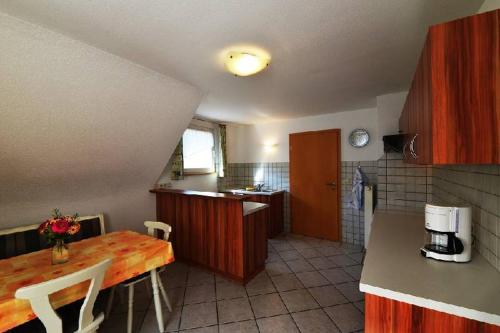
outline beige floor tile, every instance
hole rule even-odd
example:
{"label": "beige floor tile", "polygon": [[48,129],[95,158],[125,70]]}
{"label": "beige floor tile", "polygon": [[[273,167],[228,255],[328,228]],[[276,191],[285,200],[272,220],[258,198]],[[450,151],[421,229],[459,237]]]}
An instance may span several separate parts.
{"label": "beige floor tile", "polygon": [[302,259],[302,257],[297,250],[288,250],[279,252],[278,253],[283,260],[285,261],[298,259]]}
{"label": "beige floor tile", "polygon": [[204,327],[218,324],[217,323],[217,315],[216,302],[211,302],[209,303],[204,303],[187,305],[183,306],[180,326],[181,329],[186,329]]}
{"label": "beige floor tile", "polygon": [[215,301],[215,284],[201,284],[203,285],[187,286],[184,300],[184,304],[191,304]]}
{"label": "beige floor tile", "polygon": [[254,319],[254,317],[248,298],[237,298],[239,299],[223,300],[217,302],[218,314],[218,318],[219,324],[223,324],[231,322],[237,322],[252,319]]}
{"label": "beige floor tile", "polygon": [[361,277],[362,270],[362,266],[360,265],[353,265],[355,266],[350,266],[342,268],[346,271],[346,272],[356,280],[359,281]]}
{"label": "beige floor tile", "polygon": [[284,315],[276,316],[275,317],[263,318],[256,320],[259,327],[260,333],[281,333],[279,332],[288,333],[297,333],[299,332],[292,318],[289,314]]}
{"label": "beige floor tile", "polygon": [[[182,307],[175,307],[171,313],[167,309],[163,309],[162,314],[163,312],[164,327],[167,332],[173,332],[179,330],[179,324],[181,315]],[[148,311],[144,320],[140,332],[143,333],[156,333],[159,331],[158,327],[156,314],[155,307],[151,306]],[[124,332],[126,331],[116,331],[112,333]]]}
{"label": "beige floor tile", "polygon": [[343,283],[345,282],[354,281],[353,277],[348,274],[341,268],[335,268],[331,269],[318,271],[333,284]]}
{"label": "beige floor tile", "polygon": [[325,308],[325,312],[329,315],[332,320],[340,329],[342,333],[348,333],[357,331],[363,329],[364,325],[364,317],[362,313],[353,305],[350,303],[346,303],[348,304],[343,304]]}
{"label": "beige floor tile", "polygon": [[333,268],[337,267],[337,265],[325,257],[319,257],[317,258],[312,258],[308,259],[309,262],[315,269],[320,270],[324,270]]}
{"label": "beige floor tile", "polygon": [[359,282],[348,282],[346,283],[338,284],[335,286],[350,302],[354,302],[364,300],[364,293],[360,292],[359,289]]}
{"label": "beige floor tile", "polygon": [[275,286],[278,291],[286,291],[291,290],[300,289],[304,288],[303,284],[297,278],[295,274],[291,273],[292,274],[285,274],[276,276],[272,276],[271,278]]}
{"label": "beige floor tile", "polygon": [[313,248],[300,248],[302,249],[298,249],[298,251],[302,257],[307,258],[311,258],[322,257],[322,254],[315,249]]}
{"label": "beige floor tile", "polygon": [[320,247],[316,249],[323,255],[326,256],[330,256],[342,254],[344,253],[338,247],[330,246],[323,246],[325,247]]}
{"label": "beige floor tile", "polygon": [[307,289],[298,289],[300,290],[295,290],[283,292],[280,293],[282,299],[289,312],[295,312],[313,309],[321,307],[314,299],[308,291]]}
{"label": "beige floor tile", "polygon": [[238,283],[234,282],[224,282],[222,283],[217,283],[216,288],[216,294],[217,300],[230,299],[235,298],[246,297],[247,295],[246,290],[244,286]]}
{"label": "beige floor tile", "polygon": [[[166,291],[172,306],[176,307],[177,306],[182,306],[183,304],[185,291],[186,287],[180,287],[176,288],[168,289]],[[162,300],[162,306],[166,306],[163,302]]]}
{"label": "beige floor tile", "polygon": [[272,276],[291,273],[291,271],[289,267],[282,261],[274,261],[276,262],[266,263],[265,268],[266,272],[271,276]]}
{"label": "beige floor tile", "polygon": [[255,320],[247,320],[249,321],[245,321],[225,324],[219,326],[219,332],[222,333],[259,333]]}
{"label": "beige floor tile", "polygon": [[292,316],[298,327],[301,333],[338,333],[339,331],[330,319],[322,309],[317,309],[301,312],[293,313]]}
{"label": "beige floor tile", "polygon": [[306,288],[313,287],[322,286],[330,284],[330,282],[322,275],[318,272],[317,271],[313,271],[311,272],[304,272],[296,273],[297,278],[299,279]]}
{"label": "beige floor tile", "polygon": [[322,307],[326,307],[334,305],[341,304],[349,302],[347,298],[342,295],[339,290],[337,290],[332,284],[327,286],[323,286],[319,287],[309,288],[309,291],[315,299]]}
{"label": "beige floor tile", "polygon": [[205,284],[213,284],[215,280],[214,279],[214,273],[210,272],[210,271],[199,268],[195,267],[197,268],[193,268],[189,271],[188,276],[187,285],[189,286]]}
{"label": "beige floor tile", "polygon": [[328,256],[328,259],[336,264],[336,265],[341,266],[346,266],[355,265],[358,263],[357,262],[348,256],[344,254],[340,254],[342,255]]}
{"label": "beige floor tile", "polygon": [[286,263],[292,271],[296,273],[310,271],[314,271],[315,269],[309,262],[304,259],[298,259],[300,260],[295,260],[287,261]]}
{"label": "beige floor tile", "polygon": [[275,292],[276,290],[272,282],[265,271],[260,273],[254,278],[249,282],[247,283],[246,288],[247,292],[249,296],[264,294]]}
{"label": "beige floor tile", "polygon": [[212,326],[206,327],[191,329],[180,331],[183,333],[217,333],[219,332],[218,325],[216,325]]}
{"label": "beige floor tile", "polygon": [[286,308],[281,299],[278,293],[272,293],[274,294],[269,294],[250,297],[251,305],[256,318],[268,317],[287,313]]}

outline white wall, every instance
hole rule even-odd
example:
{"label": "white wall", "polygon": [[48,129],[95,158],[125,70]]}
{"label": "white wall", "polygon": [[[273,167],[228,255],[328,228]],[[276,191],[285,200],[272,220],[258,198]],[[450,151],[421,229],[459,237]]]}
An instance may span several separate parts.
{"label": "white wall", "polygon": [[[381,149],[382,141],[378,131],[377,108],[366,109],[300,118],[250,125],[229,125],[227,130],[228,158],[229,163],[276,162],[289,162],[289,134],[293,133],[336,128],[341,128],[341,157],[343,161],[360,160],[374,160],[379,158]],[[353,148],[348,143],[348,135],[355,128],[366,128],[371,136],[370,143],[365,148]],[[274,146],[265,148],[265,144]]]}
{"label": "white wall", "polygon": [[[399,130],[399,118],[403,109],[406,98],[408,91],[404,91],[402,92],[394,93],[378,96],[377,97],[378,124],[379,136],[398,134]],[[380,154],[383,154],[383,145],[379,147],[381,148]]]}
{"label": "white wall", "polygon": [[[288,134],[292,133],[336,128],[340,128],[342,140],[341,150],[342,160],[347,161],[360,161],[377,160],[383,153],[383,147],[382,136],[386,135],[397,134],[399,129],[399,118],[408,92],[405,91],[378,96],[376,108],[366,109],[286,120],[250,125],[242,125],[232,124],[227,127],[228,161],[232,163],[277,162],[289,162],[288,150],[289,142]],[[370,134],[370,144],[363,148],[352,148],[348,142],[348,135],[354,128],[366,128]]]}
{"label": "white wall", "polygon": [[53,207],[61,208],[64,212],[85,214],[104,212],[113,229],[143,229],[142,221],[155,218],[155,197],[148,192],[164,168],[180,136],[189,123],[201,98],[200,92],[191,86],[149,70],[105,52],[45,29],[0,13],[0,228],[39,222],[46,218]]}
{"label": "white wall", "polygon": [[500,8],[500,0],[485,0],[484,2],[478,11],[478,13],[486,12],[489,11],[493,10],[498,9]]}

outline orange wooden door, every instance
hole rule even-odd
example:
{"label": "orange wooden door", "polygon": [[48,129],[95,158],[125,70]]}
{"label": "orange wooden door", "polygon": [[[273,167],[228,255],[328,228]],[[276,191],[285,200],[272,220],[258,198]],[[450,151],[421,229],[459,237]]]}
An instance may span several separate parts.
{"label": "orange wooden door", "polygon": [[337,241],[341,241],[340,212],[340,128],[330,130],[290,134],[290,179],[292,232],[304,235]]}

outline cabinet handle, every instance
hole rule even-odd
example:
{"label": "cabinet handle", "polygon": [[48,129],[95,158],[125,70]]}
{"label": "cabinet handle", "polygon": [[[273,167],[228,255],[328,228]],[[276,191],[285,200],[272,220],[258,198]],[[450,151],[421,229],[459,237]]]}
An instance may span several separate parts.
{"label": "cabinet handle", "polygon": [[330,183],[326,183],[327,186],[330,186],[334,189],[336,189],[336,182],[332,182]]}
{"label": "cabinet handle", "polygon": [[416,139],[419,134],[415,134],[410,143],[410,152],[412,156],[414,159],[418,159],[418,156],[416,152],[415,151],[415,145],[414,147],[415,141]]}

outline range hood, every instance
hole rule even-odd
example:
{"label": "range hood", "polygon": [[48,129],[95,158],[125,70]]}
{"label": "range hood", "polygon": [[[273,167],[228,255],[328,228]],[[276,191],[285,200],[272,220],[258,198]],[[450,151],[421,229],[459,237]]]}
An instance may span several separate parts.
{"label": "range hood", "polygon": [[383,136],[384,150],[384,152],[390,152],[403,153],[403,148],[405,143],[406,135],[404,134],[397,134],[395,135],[389,135]]}

